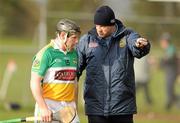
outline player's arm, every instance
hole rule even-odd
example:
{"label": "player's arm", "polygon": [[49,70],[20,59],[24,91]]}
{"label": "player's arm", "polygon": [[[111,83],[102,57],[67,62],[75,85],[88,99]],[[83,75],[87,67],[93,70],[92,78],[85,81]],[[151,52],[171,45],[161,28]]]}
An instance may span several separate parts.
{"label": "player's arm", "polygon": [[32,72],[31,74],[30,87],[33,95],[40,109],[41,113],[42,119],[44,122],[48,122],[51,121],[51,117],[52,113],[48,108],[42,95],[42,91],[41,84],[42,77],[37,74],[36,72]]}
{"label": "player's arm", "polygon": [[76,108],[78,112],[78,86],[77,77],[75,80],[75,96]]}

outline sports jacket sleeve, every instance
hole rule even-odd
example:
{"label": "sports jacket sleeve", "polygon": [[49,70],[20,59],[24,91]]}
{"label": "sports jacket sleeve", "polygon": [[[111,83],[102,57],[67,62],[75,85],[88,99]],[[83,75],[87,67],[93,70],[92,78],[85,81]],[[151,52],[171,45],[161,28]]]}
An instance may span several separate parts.
{"label": "sports jacket sleeve", "polygon": [[148,44],[143,48],[140,48],[136,47],[135,43],[137,39],[141,37],[140,35],[132,30],[127,30],[127,36],[126,41],[127,39],[128,46],[133,56],[137,58],[140,58],[144,56],[149,53],[150,49],[150,44],[148,40]]}
{"label": "sports jacket sleeve", "polygon": [[86,62],[86,48],[88,44],[87,41],[88,43],[88,35],[87,34],[81,37],[79,42],[76,48],[77,48],[78,57],[78,61],[77,76],[78,81],[83,71],[86,67],[87,63]]}

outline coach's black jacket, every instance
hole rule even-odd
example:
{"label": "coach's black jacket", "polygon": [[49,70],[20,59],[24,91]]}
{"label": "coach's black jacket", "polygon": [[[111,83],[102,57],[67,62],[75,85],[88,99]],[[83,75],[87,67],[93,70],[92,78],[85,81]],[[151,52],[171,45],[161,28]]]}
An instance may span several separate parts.
{"label": "coach's black jacket", "polygon": [[[115,115],[132,114],[136,113],[135,85],[133,65],[134,61],[134,57],[140,58],[149,53],[150,49],[150,43],[145,48],[141,49],[136,47],[135,44],[136,39],[140,37],[140,35],[130,29],[126,29],[120,21],[116,19],[116,25],[118,29],[115,34],[110,37],[106,40],[98,37],[95,27],[89,33],[82,36],[78,45],[77,48],[79,60],[78,67],[78,76],[79,78],[82,72],[86,67],[86,76],[84,85],[85,85],[84,89],[85,109],[87,115],[104,115],[102,116]],[[109,39],[109,44],[105,42]]]}

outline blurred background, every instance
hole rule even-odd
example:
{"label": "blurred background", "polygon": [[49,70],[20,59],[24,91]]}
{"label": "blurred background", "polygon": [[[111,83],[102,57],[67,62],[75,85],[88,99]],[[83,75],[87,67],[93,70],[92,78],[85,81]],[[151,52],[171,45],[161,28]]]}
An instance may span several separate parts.
{"label": "blurred background", "polygon": [[[175,101],[169,110],[166,106],[167,91],[166,93],[166,73],[161,62],[164,57],[164,51],[160,44],[160,38],[162,33],[167,32],[170,36],[171,42],[176,49],[177,58],[180,57],[180,11],[180,0],[162,0],[158,1],[154,0],[82,0],[0,0],[0,120],[7,119],[29,116],[33,115],[34,105],[34,100],[31,93],[29,85],[32,58],[38,50],[48,43],[51,39],[55,37],[55,24],[62,18],[67,18],[72,19],[78,23],[82,30],[82,34],[86,33],[90,29],[94,26],[93,21],[94,12],[99,5],[108,5],[114,10],[117,19],[120,19],[126,27],[130,27],[140,33],[144,37],[149,39],[152,45],[151,51],[148,57],[149,65],[149,82],[148,86],[149,94],[151,99],[150,103],[146,101],[145,92],[140,90],[137,91],[137,100],[138,114],[134,116],[135,123],[180,123],[180,101]],[[82,94],[83,88],[83,83],[84,77],[81,77],[80,81],[79,96],[79,114],[82,123],[86,123],[87,120],[84,114]],[[176,78],[173,88],[176,94],[180,94],[180,74]]]}

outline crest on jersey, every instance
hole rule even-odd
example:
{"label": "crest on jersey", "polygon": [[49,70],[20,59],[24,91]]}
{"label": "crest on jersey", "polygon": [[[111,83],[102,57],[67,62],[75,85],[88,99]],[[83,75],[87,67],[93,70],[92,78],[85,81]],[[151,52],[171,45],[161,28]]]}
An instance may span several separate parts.
{"label": "crest on jersey", "polygon": [[89,45],[90,48],[93,48],[98,47],[98,43],[94,42],[90,42]]}
{"label": "crest on jersey", "polygon": [[35,59],[32,66],[34,67],[32,68],[39,68],[40,66],[40,61],[37,59]]}
{"label": "crest on jersey", "polygon": [[77,59],[75,58],[73,58],[73,63],[76,64],[77,64]]}

